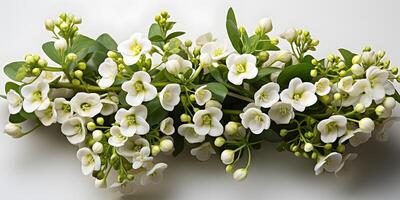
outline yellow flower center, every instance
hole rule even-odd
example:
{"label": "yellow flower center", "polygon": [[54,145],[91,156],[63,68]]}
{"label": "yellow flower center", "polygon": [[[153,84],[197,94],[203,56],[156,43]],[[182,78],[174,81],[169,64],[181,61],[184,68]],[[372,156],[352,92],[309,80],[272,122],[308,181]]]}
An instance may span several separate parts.
{"label": "yellow flower center", "polygon": [[223,51],[223,49],[216,49],[214,52],[214,56],[218,56],[222,55]]}
{"label": "yellow flower center", "polygon": [[38,90],[34,92],[33,95],[33,100],[36,101],[41,101],[42,99],[42,95],[40,90]]}
{"label": "yellow flower center", "polygon": [[91,104],[87,103],[82,103],[81,105],[81,109],[84,111],[86,111],[90,109],[91,108]]}
{"label": "yellow flower center", "polygon": [[139,41],[135,40],[130,47],[131,51],[135,52],[134,53],[134,57],[135,56],[139,55],[142,49],[142,46],[137,42]]}
{"label": "yellow flower center", "polygon": [[134,115],[130,115],[126,117],[127,123],[128,121],[128,126],[134,125],[136,122],[136,116]]}
{"label": "yellow flower center", "polygon": [[235,65],[236,69],[237,72],[241,74],[241,73],[245,73],[247,70],[247,64],[245,63],[240,63]]}
{"label": "yellow flower center", "polygon": [[204,125],[210,125],[211,123],[211,119],[212,119],[210,115],[208,114],[202,116],[202,120]]}
{"label": "yellow flower center", "polygon": [[137,92],[141,92],[144,91],[144,86],[142,81],[136,81],[133,85],[133,86]]}

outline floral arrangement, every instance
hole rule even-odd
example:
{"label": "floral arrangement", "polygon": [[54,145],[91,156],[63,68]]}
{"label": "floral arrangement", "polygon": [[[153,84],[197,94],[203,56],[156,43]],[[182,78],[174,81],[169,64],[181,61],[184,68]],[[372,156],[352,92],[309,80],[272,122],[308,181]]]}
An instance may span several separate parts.
{"label": "floral arrangement", "polygon": [[[94,177],[96,187],[104,188],[108,187],[128,191],[140,185],[160,182],[167,165],[156,158],[161,153],[177,156],[185,147],[200,161],[208,160],[212,154],[217,154],[225,165],[227,173],[232,173],[235,180],[241,181],[246,179],[251,162],[252,151],[258,149],[266,141],[276,143],[278,151],[287,151],[315,162],[315,174],[319,175],[324,171],[337,173],[347,160],[356,158],[356,154],[348,152],[348,146],[357,146],[368,141],[374,135],[381,140],[386,138],[383,128],[392,123],[391,113],[400,98],[393,85],[395,80],[399,80],[398,71],[385,56],[385,51],[372,51],[370,47],[365,47],[359,55],[344,49],[339,49],[340,55],[330,55],[322,59],[315,58],[309,53],[316,50],[319,43],[308,31],[292,28],[281,34],[280,38],[268,36],[273,27],[269,18],[261,19],[252,36],[244,27],[238,27],[233,10],[228,9],[226,26],[231,46],[208,33],[197,38],[194,45],[190,40],[182,42],[179,38],[184,32],[172,30],[175,23],[165,11],[155,17],[155,22],[150,27],[147,38],[139,33],[135,33],[128,39],[118,44],[106,33],[94,40],[79,33],[78,25],[83,21],[78,17],[63,13],[55,20],[47,19],[44,26],[53,36],[54,40],[43,44],[42,49],[51,61],[34,54],[28,54],[23,61],[14,62],[5,66],[4,73],[14,81],[6,83],[5,88],[10,116],[4,132],[15,138],[19,138],[42,126],[49,126],[56,123],[61,124],[61,131],[70,143],[79,147],[77,157],[81,161],[83,174]],[[277,46],[282,39],[291,50],[282,50]],[[32,128],[27,129],[26,122],[37,124]]]}

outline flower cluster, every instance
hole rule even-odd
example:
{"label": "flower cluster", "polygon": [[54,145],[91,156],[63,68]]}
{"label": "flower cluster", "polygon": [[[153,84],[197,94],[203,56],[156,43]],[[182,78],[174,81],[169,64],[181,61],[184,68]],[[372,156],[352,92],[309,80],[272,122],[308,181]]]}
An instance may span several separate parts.
{"label": "flower cluster", "polygon": [[[185,147],[191,148],[190,153],[201,161],[206,161],[216,153],[236,181],[246,180],[251,162],[252,151],[260,148],[265,141],[277,143],[280,151],[286,151],[313,160],[316,164],[314,170],[317,175],[324,171],[337,173],[344,165],[345,161],[354,159],[357,155],[346,150],[347,145],[357,146],[368,141],[374,135],[381,140],[386,138],[383,128],[390,124],[392,111],[400,98],[393,85],[400,77],[397,70],[385,56],[385,51],[374,52],[367,46],[359,55],[344,49],[339,50],[341,56],[332,54],[322,59],[315,58],[309,53],[316,50],[319,43],[308,31],[291,28],[277,37],[268,36],[273,27],[270,18],[261,19],[253,34],[249,36],[245,27],[238,27],[233,11],[229,9],[226,23],[230,44],[218,40],[210,33],[203,34],[193,43],[189,40],[183,42],[177,38],[185,33],[180,31],[171,32],[175,23],[165,11],[156,16],[147,36],[137,33],[118,44],[107,34],[103,34],[95,40],[78,33],[77,25],[81,23],[81,19],[72,15],[63,13],[57,20],[46,20],[46,28],[54,35],[54,40],[43,44],[43,50],[51,61],[34,54],[25,55],[25,60],[11,63],[4,68],[4,72],[13,80],[5,85],[10,117],[4,132],[15,138],[19,138],[42,126],[49,126],[56,123],[61,124],[61,131],[70,143],[78,147],[77,156],[82,166],[82,173],[94,177],[96,187],[117,189],[121,191],[131,191],[141,185],[160,182],[167,165],[157,156],[161,153],[177,156]],[[25,120],[38,123],[33,129],[23,131]],[[288,42],[291,50],[282,50],[277,46],[280,40]],[[241,165],[241,159],[247,159],[247,164]]]}

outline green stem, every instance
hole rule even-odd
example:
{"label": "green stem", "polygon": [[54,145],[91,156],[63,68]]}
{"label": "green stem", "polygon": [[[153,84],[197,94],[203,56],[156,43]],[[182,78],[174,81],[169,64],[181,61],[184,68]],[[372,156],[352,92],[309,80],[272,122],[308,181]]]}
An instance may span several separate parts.
{"label": "green stem", "polygon": [[254,100],[250,98],[237,94],[236,93],[228,92],[227,95],[232,97],[246,101],[251,103],[255,101]]}
{"label": "green stem", "polygon": [[225,109],[221,110],[223,111],[223,113],[227,114],[238,115],[243,112],[240,110]]}
{"label": "green stem", "polygon": [[197,77],[200,73],[202,71],[203,67],[201,64],[196,70],[195,72],[187,82],[189,83],[192,82],[196,77],[197,79]]}
{"label": "green stem", "polygon": [[121,91],[121,88],[119,87],[112,87],[103,89],[97,86],[89,85],[85,86],[81,85],[74,85],[70,83],[50,83],[50,87],[55,88],[64,88],[73,89],[74,91],[78,91],[97,92],[117,92],[117,93]]}

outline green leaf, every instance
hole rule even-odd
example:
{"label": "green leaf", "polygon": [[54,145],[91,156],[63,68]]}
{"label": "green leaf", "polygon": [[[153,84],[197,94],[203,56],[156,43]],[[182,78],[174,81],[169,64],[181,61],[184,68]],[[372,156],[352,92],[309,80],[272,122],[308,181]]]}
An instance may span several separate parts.
{"label": "green leaf", "polygon": [[18,113],[16,114],[11,114],[9,117],[9,121],[12,123],[21,123],[27,120],[22,116],[20,116],[22,115]]}
{"label": "green leaf", "polygon": [[62,58],[58,51],[56,50],[54,46],[54,42],[48,42],[42,45],[42,49],[45,53],[50,59],[58,64],[61,64],[62,62]]}
{"label": "green leaf", "polygon": [[232,45],[238,53],[242,53],[242,49],[243,45],[241,39],[241,35],[237,27],[233,21],[231,20],[227,20],[226,25],[227,32],[230,40],[232,44]]}
{"label": "green leaf", "polygon": [[341,48],[340,50],[339,48],[339,51],[343,57],[344,61],[346,65],[346,66],[351,67],[352,65],[352,60],[355,55],[358,55],[356,54],[351,52],[351,51]]}
{"label": "green leaf", "polygon": [[159,24],[155,23],[153,23],[150,27],[148,34],[148,36],[149,40],[150,40],[155,37],[158,36],[164,39],[165,36],[162,30],[162,29]]}
{"label": "green leaf", "polygon": [[227,16],[227,21],[229,21],[229,20],[233,22],[236,27],[237,25],[237,23],[235,15],[233,9],[231,7],[228,9]]}
{"label": "green leaf", "polygon": [[280,48],[274,45],[269,41],[271,40],[261,40],[257,42],[256,50],[261,51],[276,51],[280,50]]}
{"label": "green leaf", "polygon": [[118,96],[120,105],[125,108],[127,108],[131,106],[126,102],[126,98],[127,92],[123,91],[121,91]]}
{"label": "green leaf", "polygon": [[84,49],[88,49],[91,48],[96,47],[96,49],[101,48],[106,48],[99,45],[101,43],[98,43],[94,40],[86,36],[82,35],[78,35],[74,41],[70,51],[76,53]]}
{"label": "green leaf", "polygon": [[4,67],[4,73],[11,79],[16,81],[20,81],[22,80],[21,77],[17,77],[18,72],[21,67],[26,63],[22,61],[18,61],[20,62],[15,62],[8,64]]}
{"label": "green leaf", "polygon": [[175,157],[177,156],[183,151],[184,147],[184,137],[178,134],[174,134],[172,135],[174,142],[174,149],[173,156]]}
{"label": "green leaf", "polygon": [[149,124],[151,126],[158,124],[164,119],[168,116],[168,111],[164,110],[161,105],[158,97],[146,103],[145,104],[148,110],[148,115],[146,120]]}
{"label": "green leaf", "polygon": [[103,33],[103,34],[99,36],[96,40],[97,42],[101,44],[109,50],[116,51],[117,51],[118,44],[115,41],[109,34],[105,33]]}
{"label": "green leaf", "polygon": [[180,79],[176,77],[172,74],[168,72],[168,71],[164,69],[163,72],[166,79],[174,83],[180,83],[181,81]]}
{"label": "green leaf", "polygon": [[151,41],[154,42],[160,42],[164,41],[163,37],[159,35],[156,35],[148,39]]}
{"label": "green leaf", "polygon": [[7,82],[5,85],[5,92],[7,93],[11,90],[13,90],[17,92],[19,92],[20,86],[17,84],[13,82]]}
{"label": "green leaf", "polygon": [[227,68],[225,67],[219,67],[215,68],[211,68],[210,71],[211,76],[218,82],[223,83],[227,82],[226,81],[226,77],[224,77],[224,74],[227,74]]}
{"label": "green leaf", "polygon": [[283,89],[287,88],[289,83],[293,78],[297,77],[301,79],[303,80],[301,81],[311,81],[312,77],[310,76],[310,72],[313,68],[314,67],[312,64],[306,63],[300,63],[298,64],[289,66],[283,69],[278,77],[277,82],[280,86],[282,90]]}
{"label": "green leaf", "polygon": [[167,40],[167,41],[173,38],[175,38],[185,34],[185,32],[179,31],[175,32],[174,32],[168,35],[165,40]]}
{"label": "green leaf", "polygon": [[215,82],[211,82],[213,83],[208,83],[206,89],[210,90],[212,92],[213,96],[213,98],[217,100],[222,103],[224,100],[228,92],[228,90],[223,84]]}

